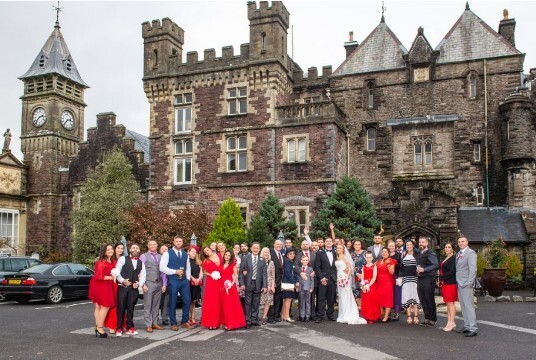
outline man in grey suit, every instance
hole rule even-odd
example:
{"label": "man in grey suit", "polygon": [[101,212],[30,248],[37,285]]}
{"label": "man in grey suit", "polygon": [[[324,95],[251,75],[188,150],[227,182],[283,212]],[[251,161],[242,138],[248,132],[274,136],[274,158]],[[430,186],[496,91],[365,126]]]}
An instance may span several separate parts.
{"label": "man in grey suit", "polygon": [[260,325],[258,317],[260,304],[260,295],[267,290],[267,269],[265,261],[259,256],[260,248],[260,244],[255,242],[250,246],[251,253],[243,257],[240,264],[239,275],[239,284],[241,288],[245,293],[244,309],[246,320],[246,328],[250,328],[250,326],[258,326]]}
{"label": "man in grey suit", "polygon": [[373,263],[375,263],[381,258],[381,254],[383,247],[381,243],[382,243],[382,239],[381,235],[378,234],[374,236],[374,245],[369,247],[368,247],[367,251],[368,251],[372,252],[373,258]]}
{"label": "man in grey suit", "polygon": [[152,333],[154,329],[159,330],[164,330],[164,328],[158,325],[157,322],[162,293],[166,293],[167,278],[165,273],[160,272],[159,265],[162,256],[157,252],[158,246],[157,242],[154,240],[149,240],[147,244],[148,249],[147,253],[141,255],[139,259],[145,264],[146,274],[146,282],[143,287],[144,297],[144,319],[147,332]]}
{"label": "man in grey suit", "polygon": [[460,249],[456,256],[456,276],[458,296],[461,307],[464,323],[463,328],[455,330],[458,333],[464,333],[466,337],[472,337],[477,336],[477,331],[476,316],[473,299],[474,295],[474,286],[477,269],[477,256],[476,252],[468,247],[468,239],[463,236],[458,239],[458,245]]}

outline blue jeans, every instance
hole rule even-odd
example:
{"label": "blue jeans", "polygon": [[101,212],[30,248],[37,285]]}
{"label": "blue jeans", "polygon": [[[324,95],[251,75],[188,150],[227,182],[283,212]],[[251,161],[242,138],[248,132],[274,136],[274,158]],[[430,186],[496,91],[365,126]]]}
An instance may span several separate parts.
{"label": "blue jeans", "polygon": [[190,304],[191,300],[190,289],[190,282],[187,278],[180,279],[176,276],[168,276],[169,304],[169,317],[171,325],[177,325],[176,312],[176,307],[178,295],[176,295],[180,292],[183,302],[182,311],[182,315],[181,324],[187,323],[189,320]]}

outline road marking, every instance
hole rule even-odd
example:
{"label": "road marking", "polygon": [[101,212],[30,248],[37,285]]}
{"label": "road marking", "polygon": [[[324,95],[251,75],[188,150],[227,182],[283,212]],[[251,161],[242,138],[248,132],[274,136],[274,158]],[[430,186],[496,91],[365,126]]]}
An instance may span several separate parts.
{"label": "road marking", "polygon": [[[300,326],[298,332],[295,326],[290,327],[277,326],[267,327],[264,329],[280,334],[297,341],[320,349],[341,355],[354,359],[379,359],[397,359],[396,357],[370,348],[365,347],[338,337],[328,335],[317,331],[311,330],[301,327]],[[342,325],[345,326],[352,326],[350,325]]]}
{"label": "road marking", "polygon": [[90,300],[89,302],[77,303],[65,306],[65,308],[68,308],[81,305],[92,304],[92,303]]}
{"label": "road marking", "polygon": [[125,360],[157,347],[172,341],[179,340],[194,334],[202,330],[201,328],[190,330],[186,330],[170,338],[155,342],[118,357],[111,359],[114,360]]}
{"label": "road marking", "polygon": [[84,302],[82,303],[78,303],[67,305],[46,306],[40,307],[35,307],[34,309],[38,310],[41,309],[49,309],[64,308],[68,308],[80,305],[83,305],[92,304],[92,302]]}
{"label": "road marking", "polygon": [[[480,324],[488,325],[506,329],[516,331],[522,332],[530,334],[536,335],[536,330],[534,329],[525,328],[517,326],[504,324],[500,323],[483,320],[477,320],[477,325]],[[447,317],[447,315],[441,314],[436,314],[439,316],[443,317]],[[456,316],[456,319],[461,320],[463,320],[463,317]]]}
{"label": "road marking", "polygon": [[203,330],[192,336],[183,339],[182,341],[189,342],[202,341],[206,341],[224,332],[225,331],[220,329],[214,330],[203,329]]}

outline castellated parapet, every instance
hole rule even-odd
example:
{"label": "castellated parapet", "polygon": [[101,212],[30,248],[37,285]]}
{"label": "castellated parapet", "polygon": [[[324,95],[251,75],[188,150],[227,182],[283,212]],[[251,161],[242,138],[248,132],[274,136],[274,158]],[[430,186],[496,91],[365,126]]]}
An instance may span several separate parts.
{"label": "castellated parapet", "polygon": [[283,26],[287,28],[289,27],[289,12],[281,1],[272,1],[271,7],[268,1],[260,1],[258,8],[255,1],[249,1],[247,5],[248,5],[248,19],[251,21],[257,21],[262,22],[263,19],[271,18],[276,17],[281,21]]}

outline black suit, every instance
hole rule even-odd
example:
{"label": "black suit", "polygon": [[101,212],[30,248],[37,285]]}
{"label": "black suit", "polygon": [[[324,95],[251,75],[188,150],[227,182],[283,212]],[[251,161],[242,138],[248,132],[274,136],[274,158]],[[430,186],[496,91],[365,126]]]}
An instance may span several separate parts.
{"label": "black suit", "polygon": [[274,304],[270,308],[268,315],[268,319],[270,322],[274,321],[278,318],[281,318],[282,300],[281,287],[284,270],[282,263],[284,263],[284,256],[281,251],[281,256],[282,264],[279,260],[276,251],[272,249],[271,252],[271,260],[273,261],[275,270],[275,281]]}
{"label": "black suit", "polygon": [[[326,312],[328,319],[334,319],[334,306],[336,298],[337,286],[336,284],[337,280],[337,271],[335,266],[336,254],[334,249],[331,250],[333,257],[333,261],[331,265],[327,253],[328,250],[320,251],[316,254],[315,269],[315,274],[318,279],[319,292],[318,297],[318,305],[317,318],[322,320]],[[323,285],[320,281],[325,277],[327,280],[327,284]],[[327,312],[326,309],[326,301],[327,303]]]}

